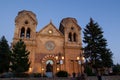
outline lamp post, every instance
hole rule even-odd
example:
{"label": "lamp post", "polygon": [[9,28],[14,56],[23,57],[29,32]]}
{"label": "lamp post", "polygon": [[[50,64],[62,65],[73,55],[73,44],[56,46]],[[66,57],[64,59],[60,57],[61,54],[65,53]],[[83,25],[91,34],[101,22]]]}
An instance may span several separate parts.
{"label": "lamp post", "polygon": [[61,70],[62,65],[64,62],[64,56],[61,55],[61,53],[58,53],[57,57],[56,55],[57,65],[60,67],[58,68],[57,66],[57,71],[60,70]]}
{"label": "lamp post", "polygon": [[[85,59],[82,54],[81,52],[80,54],[77,58],[78,63],[78,67],[80,64],[80,69],[81,67],[80,72],[82,75],[83,71],[82,66],[83,68],[82,64],[83,65]],[[79,72],[79,67],[78,70]]]}
{"label": "lamp post", "polygon": [[80,66],[79,68],[80,62],[80,57],[77,57],[78,67],[78,74],[80,71]]}

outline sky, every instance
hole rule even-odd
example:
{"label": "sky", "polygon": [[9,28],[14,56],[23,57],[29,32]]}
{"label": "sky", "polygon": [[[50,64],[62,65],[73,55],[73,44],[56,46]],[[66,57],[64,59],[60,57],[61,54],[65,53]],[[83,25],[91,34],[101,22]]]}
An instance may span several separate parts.
{"label": "sky", "polygon": [[[60,21],[64,18],[69,17],[77,18],[76,19],[77,21],[80,26],[81,26],[82,30],[82,31],[89,22],[90,18],[93,18],[94,21],[98,23],[104,32],[103,34],[106,39],[108,44],[108,48],[110,48],[113,53],[113,58],[114,64],[119,63],[120,63],[120,46],[119,48],[120,42],[120,4],[120,0],[0,0],[0,38],[4,35],[6,38],[9,44],[11,43],[14,35],[15,23],[15,18],[17,15],[19,11],[24,10],[33,11],[31,12],[35,13],[38,21],[37,30],[35,31],[38,31],[42,29],[45,26],[52,20],[52,23],[57,27],[55,28],[59,28]],[[83,34],[82,37],[83,39]]]}

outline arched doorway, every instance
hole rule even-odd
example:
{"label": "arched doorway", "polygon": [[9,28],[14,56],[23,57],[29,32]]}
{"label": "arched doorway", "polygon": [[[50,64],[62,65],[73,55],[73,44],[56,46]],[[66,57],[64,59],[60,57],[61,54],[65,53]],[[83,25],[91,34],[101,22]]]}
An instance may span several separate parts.
{"label": "arched doorway", "polygon": [[46,64],[50,63],[52,66],[54,64],[53,60],[49,59],[46,61]]}
{"label": "arched doorway", "polygon": [[46,68],[49,63],[50,63],[50,64],[52,67],[52,71],[51,71],[54,76],[57,71],[57,63],[56,56],[54,55],[45,55],[42,59],[42,65],[41,63],[42,67],[42,73],[44,73],[45,74],[47,70]]}
{"label": "arched doorway", "polygon": [[53,67],[54,63],[53,60],[47,60],[46,63],[46,72],[53,72]]}
{"label": "arched doorway", "polygon": [[53,67],[54,63],[53,60],[47,60],[46,63],[46,76],[49,77],[53,77]]}

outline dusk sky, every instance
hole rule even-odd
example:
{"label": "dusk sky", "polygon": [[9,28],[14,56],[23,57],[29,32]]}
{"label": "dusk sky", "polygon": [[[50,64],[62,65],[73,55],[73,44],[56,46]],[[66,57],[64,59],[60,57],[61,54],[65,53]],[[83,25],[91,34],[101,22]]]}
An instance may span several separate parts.
{"label": "dusk sky", "polygon": [[[52,20],[52,22],[58,29],[59,27],[60,22],[63,18],[70,17],[76,18],[76,21],[77,19],[79,25],[81,26],[82,30],[83,32],[83,30],[88,23],[90,18],[94,18],[92,19],[99,24],[102,28],[104,32],[104,38],[107,38],[108,48],[110,48],[113,53],[113,60],[115,64],[118,63],[120,63],[120,35],[120,0],[0,0],[0,37],[2,37],[4,35],[8,41],[9,45],[11,43],[13,38],[15,26],[15,18],[20,10],[27,10],[31,11],[36,14],[38,22],[37,29],[36,31],[38,31],[48,24],[49,24],[50,20]],[[83,33],[82,34],[83,36]]]}

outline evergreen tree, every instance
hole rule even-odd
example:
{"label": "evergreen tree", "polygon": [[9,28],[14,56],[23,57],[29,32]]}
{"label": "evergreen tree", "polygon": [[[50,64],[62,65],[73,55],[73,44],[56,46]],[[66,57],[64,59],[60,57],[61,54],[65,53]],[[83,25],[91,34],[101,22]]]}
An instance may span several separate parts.
{"label": "evergreen tree", "polygon": [[5,37],[3,36],[0,40],[0,73],[7,72],[9,71],[10,57],[10,51],[9,46]]}
{"label": "evergreen tree", "polygon": [[29,70],[30,62],[28,57],[30,53],[30,51],[29,53],[26,49],[26,46],[22,40],[20,40],[14,45],[13,46],[11,57],[11,61],[12,59],[11,64],[11,68],[12,72],[19,73],[25,72]]}
{"label": "evergreen tree", "polygon": [[118,64],[113,65],[113,73],[117,75],[120,75],[120,64],[116,63]]}
{"label": "evergreen tree", "polygon": [[83,32],[84,36],[83,42],[85,43],[84,52],[87,62],[89,62],[89,63],[92,67],[93,68],[97,71],[98,68],[109,67],[111,67],[112,63],[113,65],[112,57],[112,53],[109,48],[108,50],[107,47],[107,40],[103,37],[103,33],[102,28],[101,29],[97,23],[94,23],[93,19],[91,18],[90,17],[90,21],[86,26]]}
{"label": "evergreen tree", "polygon": [[102,63],[104,67],[109,68],[112,66],[113,66],[113,62],[112,57],[113,53],[109,50],[111,49],[106,49],[106,51],[105,52],[101,54]]}

